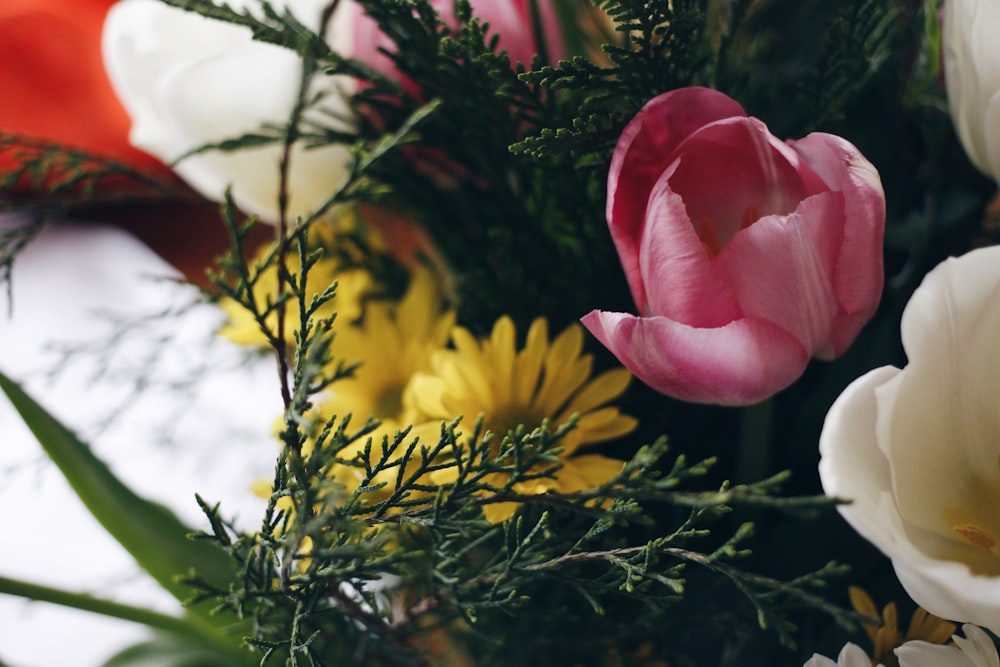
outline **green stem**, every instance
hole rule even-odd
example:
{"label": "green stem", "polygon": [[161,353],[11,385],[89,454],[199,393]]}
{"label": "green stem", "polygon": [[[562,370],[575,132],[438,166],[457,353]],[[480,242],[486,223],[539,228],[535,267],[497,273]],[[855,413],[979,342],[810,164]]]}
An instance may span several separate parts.
{"label": "green stem", "polygon": [[229,638],[193,619],[167,615],[146,609],[95,597],[85,593],[76,593],[0,576],[0,593],[59,605],[145,625],[151,628],[169,633],[181,638],[189,639],[228,658],[235,665],[255,665],[256,661],[249,652],[242,650]]}
{"label": "green stem", "polygon": [[768,474],[771,464],[771,444],[773,413],[773,399],[769,398],[756,404],[744,407],[742,417],[740,446],[736,476],[736,482],[748,483],[764,479]]}

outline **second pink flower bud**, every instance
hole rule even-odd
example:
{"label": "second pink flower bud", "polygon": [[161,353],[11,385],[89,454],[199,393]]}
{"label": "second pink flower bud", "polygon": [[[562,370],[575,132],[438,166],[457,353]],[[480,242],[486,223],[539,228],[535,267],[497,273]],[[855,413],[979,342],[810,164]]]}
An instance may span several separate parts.
{"label": "second pink flower bud", "polygon": [[638,310],[638,315],[594,310],[582,322],[641,380],[662,393],[691,402],[737,405],[755,403],[787,387],[803,373],[811,357],[830,359],[843,353],[876,309],[883,286],[882,247],[886,201],[877,171],[851,143],[830,134],[814,133],[798,141],[780,142],[761,121],[748,116],[739,104],[719,91],[687,87],[653,98],[626,127],[615,149],[609,174],[607,220]]}

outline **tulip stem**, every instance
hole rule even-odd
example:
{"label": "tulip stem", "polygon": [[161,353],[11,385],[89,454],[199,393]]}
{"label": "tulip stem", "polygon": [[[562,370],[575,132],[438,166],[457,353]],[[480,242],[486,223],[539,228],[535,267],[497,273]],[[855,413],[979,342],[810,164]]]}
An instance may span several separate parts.
{"label": "tulip stem", "polygon": [[743,408],[740,441],[740,449],[738,455],[736,478],[738,482],[748,483],[764,479],[769,473],[771,461],[771,435],[773,416],[773,397]]}

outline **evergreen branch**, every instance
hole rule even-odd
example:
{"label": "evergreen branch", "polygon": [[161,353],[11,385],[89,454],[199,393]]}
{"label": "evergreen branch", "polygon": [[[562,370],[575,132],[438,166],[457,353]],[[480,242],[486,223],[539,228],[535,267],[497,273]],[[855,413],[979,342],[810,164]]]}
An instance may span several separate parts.
{"label": "evergreen branch", "polygon": [[891,41],[895,39],[898,12],[883,8],[884,0],[854,0],[845,4],[829,28],[817,63],[800,84],[798,97],[807,123],[806,131],[821,129],[842,118],[844,110],[853,99],[881,70],[892,54]]}
{"label": "evergreen branch", "polygon": [[0,286],[5,286],[7,294],[7,317],[12,317],[14,308],[12,274],[15,260],[19,253],[35,238],[41,233],[47,223],[46,217],[42,215],[34,215],[29,221],[16,224],[12,227],[0,229]]}
{"label": "evergreen branch", "polygon": [[[304,57],[308,54],[318,58],[332,55],[331,49],[321,37],[301,24],[289,9],[279,13],[267,0],[260,2],[261,16],[257,15],[249,9],[237,10],[224,3],[217,3],[212,0],[161,0],[164,4],[195,13],[205,17],[249,28],[255,40],[280,46],[294,51]],[[333,0],[335,6],[339,0]]]}
{"label": "evergreen branch", "polygon": [[113,159],[26,136],[0,133],[0,164],[5,165],[0,178],[0,212],[14,210],[33,210],[37,212],[52,212],[78,206],[170,198],[193,198],[193,194],[174,180],[152,175]]}

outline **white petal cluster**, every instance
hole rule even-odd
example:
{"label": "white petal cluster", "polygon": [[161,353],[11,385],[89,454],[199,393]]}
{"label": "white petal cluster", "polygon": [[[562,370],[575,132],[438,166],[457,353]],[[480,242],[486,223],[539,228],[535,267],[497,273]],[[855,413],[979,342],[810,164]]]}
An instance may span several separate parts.
{"label": "white petal cluster", "polygon": [[1000,487],[1000,271],[1000,246],[974,250],[960,258],[947,260],[929,273],[907,306],[902,319],[902,340],[909,361],[905,368],[881,367],[859,378],[844,391],[828,413],[820,441],[820,474],[826,493],[852,502],[839,507],[848,522],[891,559],[898,577],[913,600],[936,616],[1000,631]]}
{"label": "white petal cluster", "polygon": [[996,179],[1000,176],[1000,38],[1000,4],[992,0],[948,0],[944,5],[943,30],[943,56],[949,104],[955,127],[965,150],[977,168]]}
{"label": "white petal cluster", "polygon": [[895,650],[901,667],[1000,667],[1000,661],[995,644],[988,634],[980,628],[970,624],[964,624],[963,629],[965,636],[953,635],[954,646],[937,645],[922,641],[909,641]]}
{"label": "white petal cluster", "polygon": [[[953,645],[940,645],[918,640],[908,641],[893,651],[899,660],[900,667],[1000,667],[1000,660],[994,642],[987,633],[980,628],[970,624],[964,624],[963,629],[965,636],[952,635]],[[802,667],[870,667],[871,663],[864,651],[855,644],[848,643],[843,648],[836,661],[815,653]]]}
{"label": "white petal cluster", "polygon": [[[112,7],[105,24],[102,47],[107,71],[114,87],[133,122],[130,139],[133,144],[169,163],[200,147],[260,131],[265,125],[287,125],[297,99],[303,70],[299,57],[290,50],[253,40],[248,29],[187,12],[153,0],[125,0]],[[230,186],[236,203],[245,211],[273,223],[279,218],[279,166],[283,149],[280,143],[231,152],[212,151],[184,158],[176,166],[177,173],[204,196],[219,201]],[[340,145],[309,149],[299,141],[292,150],[289,173],[290,217],[308,213],[320,204],[345,175],[350,152]],[[350,116],[343,94],[352,83],[319,74],[311,84],[310,93],[324,96],[319,107],[312,110],[313,119],[347,128]],[[288,9],[305,26],[318,32],[325,0],[285,0],[271,3],[279,12]],[[350,27],[336,16],[327,28],[329,44],[340,51],[351,49]],[[250,0],[227,3],[237,9],[259,10],[259,3]]]}
{"label": "white petal cluster", "polygon": [[840,653],[836,662],[829,658],[815,653],[802,667],[871,667],[871,661],[865,652],[858,646],[852,643],[848,643],[843,648]]}

